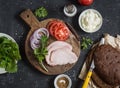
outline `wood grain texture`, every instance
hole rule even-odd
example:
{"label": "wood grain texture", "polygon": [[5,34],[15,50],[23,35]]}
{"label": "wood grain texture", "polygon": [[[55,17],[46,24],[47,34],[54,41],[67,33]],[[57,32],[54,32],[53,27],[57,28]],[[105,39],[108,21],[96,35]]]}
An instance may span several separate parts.
{"label": "wood grain texture", "polygon": [[[63,73],[67,71],[72,68],[75,64],[76,63],[72,64],[60,65],[55,66],[51,66],[46,63],[46,61],[43,62],[46,67],[48,70],[48,72],[47,72],[43,69],[41,67],[38,62],[33,53],[33,51],[30,46],[30,38],[34,31],[38,29],[38,28],[42,28],[44,27],[45,29],[48,23],[49,22],[53,20],[58,20],[60,19],[56,19],[52,18],[44,20],[40,22],[37,20],[30,9],[29,9],[25,11],[20,14],[21,17],[31,28],[27,36],[25,43],[25,51],[27,58],[32,65],[38,70],[45,74],[50,75],[54,75]],[[80,55],[80,41],[77,41],[79,40],[75,37],[79,35],[75,35],[75,33],[70,32],[70,36],[69,37],[66,41],[68,43],[72,45],[73,49],[73,52],[77,55],[78,59]],[[57,40],[51,36],[50,37],[48,43],[48,45],[53,42]],[[60,20],[61,21],[63,22],[64,21]]]}

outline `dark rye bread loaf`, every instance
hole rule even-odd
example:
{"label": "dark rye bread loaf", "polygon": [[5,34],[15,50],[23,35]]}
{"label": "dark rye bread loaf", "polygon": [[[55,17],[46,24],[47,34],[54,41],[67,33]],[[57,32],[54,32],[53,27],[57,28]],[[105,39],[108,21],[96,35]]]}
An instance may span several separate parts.
{"label": "dark rye bread loaf", "polygon": [[95,63],[95,71],[105,83],[110,84],[108,85],[116,86],[120,85],[120,52],[116,50],[116,49],[109,45],[102,45],[98,47],[97,47],[95,51],[94,52],[93,56]]}

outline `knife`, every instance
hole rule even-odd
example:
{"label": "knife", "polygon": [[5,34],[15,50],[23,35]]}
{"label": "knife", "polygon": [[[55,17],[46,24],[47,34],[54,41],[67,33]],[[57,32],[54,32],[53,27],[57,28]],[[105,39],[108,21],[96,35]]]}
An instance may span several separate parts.
{"label": "knife", "polygon": [[84,82],[82,88],[87,88],[89,82],[92,75],[93,69],[95,68],[94,61],[93,59],[92,62],[90,66],[90,68],[88,72]]}
{"label": "knife", "polygon": [[75,30],[69,23],[65,22],[65,23],[70,30],[75,36],[78,41],[80,41],[80,38]]}

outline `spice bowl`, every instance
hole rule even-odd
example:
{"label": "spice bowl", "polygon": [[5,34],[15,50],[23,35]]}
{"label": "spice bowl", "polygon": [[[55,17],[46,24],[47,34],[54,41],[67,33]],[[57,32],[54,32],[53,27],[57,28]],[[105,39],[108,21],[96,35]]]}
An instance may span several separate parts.
{"label": "spice bowl", "polygon": [[63,11],[66,16],[71,17],[75,16],[77,12],[77,7],[73,4],[67,4],[66,6],[65,4]]}
{"label": "spice bowl", "polygon": [[65,74],[61,74],[59,75],[55,78],[54,83],[55,88],[71,88],[72,82],[69,76]]}
{"label": "spice bowl", "polygon": [[78,19],[78,23],[81,29],[85,32],[89,33],[93,33],[97,31],[101,28],[103,21],[101,14],[96,10],[94,9],[87,9],[83,11],[80,15]]}

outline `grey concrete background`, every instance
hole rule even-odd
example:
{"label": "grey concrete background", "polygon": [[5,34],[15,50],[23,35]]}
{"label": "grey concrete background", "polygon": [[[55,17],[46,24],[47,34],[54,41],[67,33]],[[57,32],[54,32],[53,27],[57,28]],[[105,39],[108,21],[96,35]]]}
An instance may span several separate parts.
{"label": "grey concrete background", "polygon": [[[58,75],[49,76],[42,73],[36,70],[28,61],[25,55],[24,48],[24,44],[26,36],[29,31],[29,27],[28,26],[19,16],[20,13],[26,9],[30,8],[33,12],[36,8],[43,6],[48,10],[48,15],[47,17],[43,19],[39,19],[40,21],[49,18],[57,18],[65,21],[71,24],[75,29],[81,38],[83,36],[91,38],[94,42],[94,43],[98,41],[103,35],[104,33],[108,33],[114,36],[117,34],[120,34],[120,0],[94,0],[94,2],[92,5],[88,6],[82,6],[79,4],[78,4],[77,0],[0,0],[0,32],[3,33],[9,34],[11,36],[16,40],[20,47],[20,51],[22,56],[22,60],[18,63],[18,72],[13,74],[10,74],[8,73],[0,75],[0,88],[54,88],[53,81],[54,83],[54,78]],[[78,20],[79,14],[84,10],[89,8],[92,8],[98,10],[101,14],[103,17],[103,24],[100,30],[94,33],[90,34],[83,32],[80,28],[78,24]],[[79,60],[73,68],[65,73],[71,77],[73,84],[72,83],[72,88],[81,88],[82,82],[82,80],[79,80],[78,77],[80,71],[83,63],[88,52],[90,48],[86,50],[82,50],[81,53]],[[71,18],[65,16],[63,12],[63,8],[65,4],[69,3],[70,2],[76,5],[78,12],[76,16]]]}

